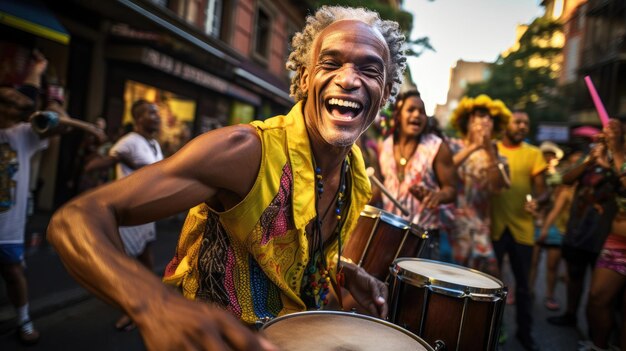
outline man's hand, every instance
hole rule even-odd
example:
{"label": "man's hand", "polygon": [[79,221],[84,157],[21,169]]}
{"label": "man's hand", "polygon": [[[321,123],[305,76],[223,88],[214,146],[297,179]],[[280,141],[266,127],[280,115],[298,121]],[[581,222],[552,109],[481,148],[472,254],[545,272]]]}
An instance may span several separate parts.
{"label": "man's hand", "polygon": [[540,234],[536,241],[538,243],[544,243],[548,236],[548,228],[544,228],[542,227],[540,231]]}
{"label": "man's hand", "polygon": [[226,311],[202,302],[188,300],[178,295],[170,295],[166,302],[153,307],[154,314],[138,317],[136,321],[148,350],[214,350],[218,351],[225,350],[279,350],[275,346],[259,335],[254,333],[243,325]]}
{"label": "man's hand", "polygon": [[38,76],[40,76],[45,72],[47,68],[48,62],[44,55],[38,50],[35,49],[32,53],[31,64],[32,73]]}
{"label": "man's hand", "polygon": [[524,206],[524,210],[534,216],[537,216],[539,207],[538,202],[536,199],[530,198],[525,201]]}
{"label": "man's hand", "polygon": [[383,319],[387,319],[388,309],[387,301],[388,291],[387,286],[382,282],[369,274],[362,268],[352,263],[341,261],[342,271],[345,276],[345,287],[351,294],[358,303],[372,315]]}

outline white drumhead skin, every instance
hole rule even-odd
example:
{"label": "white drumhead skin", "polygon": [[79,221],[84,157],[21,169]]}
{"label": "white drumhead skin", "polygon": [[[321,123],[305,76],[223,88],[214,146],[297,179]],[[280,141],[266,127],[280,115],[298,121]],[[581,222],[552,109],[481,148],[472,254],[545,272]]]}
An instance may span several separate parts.
{"label": "white drumhead skin", "polygon": [[289,351],[370,351],[427,350],[421,343],[412,336],[397,329],[375,321],[359,317],[359,315],[348,313],[341,314],[307,313],[294,316],[279,317],[285,319],[272,321],[269,326],[264,327],[262,332],[268,339],[282,350]]}
{"label": "white drumhead skin", "polygon": [[476,288],[487,289],[499,289],[503,287],[495,278],[475,272],[465,267],[457,266],[430,261],[420,260],[401,260],[396,264],[403,269],[425,277],[439,281]]}

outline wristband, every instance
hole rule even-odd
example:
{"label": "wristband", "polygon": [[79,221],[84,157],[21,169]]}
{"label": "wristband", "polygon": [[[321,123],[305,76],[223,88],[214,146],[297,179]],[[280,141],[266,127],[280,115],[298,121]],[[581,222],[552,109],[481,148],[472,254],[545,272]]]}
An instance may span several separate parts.
{"label": "wristband", "polygon": [[59,114],[53,111],[38,111],[33,114],[30,118],[30,122],[34,130],[38,133],[43,133],[49,130],[54,128],[59,125]]}

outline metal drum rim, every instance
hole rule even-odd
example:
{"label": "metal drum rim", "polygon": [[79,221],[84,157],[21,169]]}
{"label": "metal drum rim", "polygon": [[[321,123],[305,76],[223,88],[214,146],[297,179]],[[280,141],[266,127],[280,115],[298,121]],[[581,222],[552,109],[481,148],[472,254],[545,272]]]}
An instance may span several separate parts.
{"label": "metal drum rim", "polygon": [[[399,279],[399,280],[417,284],[417,287],[427,287],[431,286],[437,288],[441,288],[445,290],[458,292],[458,294],[449,294],[454,296],[485,297],[485,295],[490,295],[497,299],[502,297],[507,290],[502,281],[492,276],[474,269],[457,265],[450,263],[427,259],[419,258],[397,258],[392,264],[390,268],[390,273]],[[421,261],[459,268],[484,276],[498,283],[502,287],[498,288],[481,288],[468,286],[428,277],[411,271],[401,267],[397,264],[404,261]]]}
{"label": "metal drum rim", "polygon": [[353,312],[349,312],[325,310],[319,310],[317,311],[305,311],[292,313],[275,318],[263,324],[259,330],[263,331],[273,324],[277,323],[277,322],[293,318],[302,315],[335,315],[355,317],[371,321],[390,327],[407,335],[420,343],[428,351],[434,351],[434,349],[423,339],[412,332],[397,325],[382,319],[374,317]]}
{"label": "metal drum rim", "polygon": [[373,218],[378,218],[382,221],[389,224],[394,226],[402,230],[410,229],[411,234],[418,236],[420,236],[424,239],[428,238],[428,231],[422,228],[411,222],[404,219],[399,216],[387,211],[374,206],[369,205],[365,205],[364,209],[361,211],[360,215],[364,217]]}

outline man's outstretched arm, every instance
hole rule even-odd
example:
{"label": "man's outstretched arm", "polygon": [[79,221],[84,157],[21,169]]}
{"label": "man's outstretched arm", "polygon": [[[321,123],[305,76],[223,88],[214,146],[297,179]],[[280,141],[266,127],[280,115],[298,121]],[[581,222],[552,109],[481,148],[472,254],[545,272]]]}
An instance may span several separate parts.
{"label": "man's outstretched arm", "polygon": [[204,349],[219,350],[231,348],[238,349],[261,349],[259,339],[226,312],[204,303],[187,300],[164,284],[137,261],[125,255],[118,231],[118,225],[132,225],[153,221],[182,211],[203,202],[218,198],[221,203],[229,202],[233,205],[245,196],[253,184],[260,164],[261,146],[255,131],[248,125],[220,129],[197,138],[168,159],[142,168],[131,175],[87,193],[70,202],[55,213],[48,228],[48,237],[68,270],[79,282],[99,297],[123,309],[136,322],[149,349]]}

